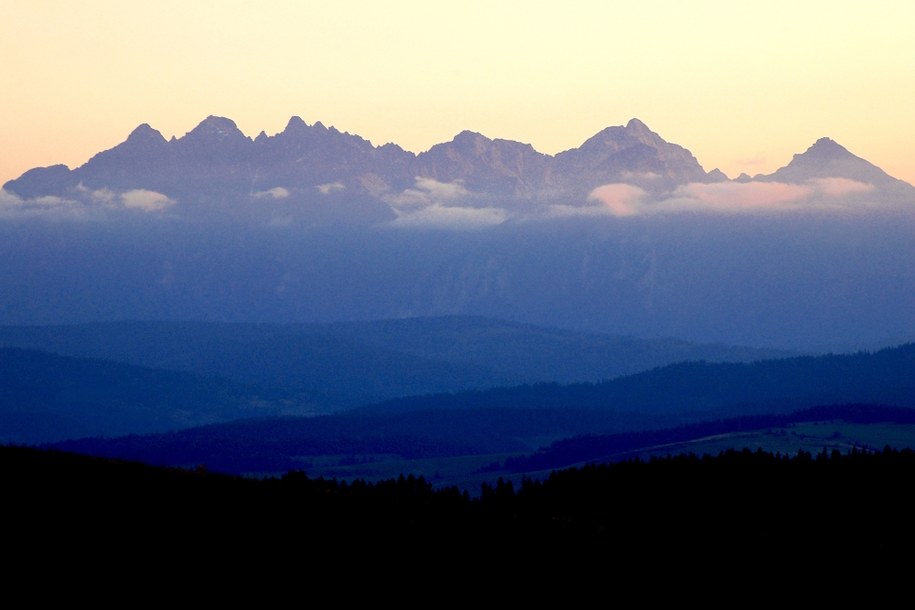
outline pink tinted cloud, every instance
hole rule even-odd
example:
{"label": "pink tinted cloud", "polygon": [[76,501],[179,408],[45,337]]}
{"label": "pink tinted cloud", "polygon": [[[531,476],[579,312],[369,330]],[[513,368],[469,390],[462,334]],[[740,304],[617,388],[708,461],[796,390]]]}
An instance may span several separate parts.
{"label": "pink tinted cloud", "polygon": [[588,201],[596,201],[600,203],[615,216],[631,216],[640,213],[639,207],[646,197],[646,192],[637,186],[621,183],[603,185],[592,190],[588,197]]}
{"label": "pink tinted cloud", "polygon": [[814,192],[809,186],[772,182],[724,182],[707,184],[703,183],[692,183],[677,189],[677,195],[693,202],[700,208],[723,211],[735,211],[777,209],[807,198]]}
{"label": "pink tinted cloud", "polygon": [[873,190],[874,186],[871,184],[860,182],[851,179],[836,177],[814,179],[810,181],[818,192],[830,197],[840,197],[851,194],[857,194]]}

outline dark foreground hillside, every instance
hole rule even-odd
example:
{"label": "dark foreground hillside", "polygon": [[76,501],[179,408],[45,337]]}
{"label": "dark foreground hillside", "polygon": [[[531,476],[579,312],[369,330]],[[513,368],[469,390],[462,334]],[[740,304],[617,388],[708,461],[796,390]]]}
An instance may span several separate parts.
{"label": "dark foreground hillside", "polygon": [[259,480],[171,469],[7,446],[0,453],[7,523],[11,523],[7,550],[24,561],[80,562],[86,553],[102,553],[106,561],[154,563],[164,557],[174,569],[197,565],[249,565],[260,570],[282,569],[407,570],[469,560],[478,571],[499,566],[612,565],[670,567],[670,562],[711,561],[721,565],[743,560],[793,562],[877,562],[908,550],[915,541],[914,502],[909,493],[915,470],[915,452],[889,450],[873,453],[776,456],[760,452],[727,452],[715,457],[686,456],[557,471],[543,482],[525,482],[517,488],[499,481],[485,486],[476,500],[452,488],[435,490],[421,478],[409,477],[373,484],[312,479],[300,472]]}

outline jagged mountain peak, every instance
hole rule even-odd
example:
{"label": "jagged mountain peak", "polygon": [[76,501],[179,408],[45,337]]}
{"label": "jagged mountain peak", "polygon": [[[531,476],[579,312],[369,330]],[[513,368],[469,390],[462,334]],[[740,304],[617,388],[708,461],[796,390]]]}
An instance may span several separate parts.
{"label": "jagged mountain peak", "polygon": [[166,173],[170,167],[174,138],[171,143],[165,139],[162,134],[146,123],[138,125],[130,134],[125,141],[110,149],[96,153],[88,162],[74,170],[71,179],[86,186],[111,189],[152,188],[154,184],[158,189],[161,173]]}
{"label": "jagged mountain peak", "polygon": [[[803,155],[807,155],[819,157],[829,157],[854,156],[845,148],[833,140],[827,137],[822,137],[807,149]],[[801,155],[795,155],[796,157]]]}
{"label": "jagged mountain peak", "polygon": [[134,129],[128,136],[126,142],[133,143],[138,143],[165,144],[166,141],[162,134],[157,130],[153,129],[148,123],[143,123]]}
{"label": "jagged mountain peak", "polygon": [[456,154],[465,155],[469,154],[475,156],[481,154],[493,141],[489,138],[479,133],[468,130],[464,130],[459,133],[450,141],[433,145],[429,150],[418,155],[423,158],[434,157],[441,154],[451,155]]}
{"label": "jagged mountain peak", "polygon": [[714,168],[714,169],[708,172],[708,182],[725,182],[729,181],[728,176],[722,171],[718,168]]}
{"label": "jagged mountain peak", "polygon": [[819,139],[803,153],[795,154],[790,163],[769,175],[757,176],[755,180],[768,181],[777,181],[791,183],[802,183],[813,179],[830,178],[845,178],[872,185],[897,189],[904,194],[911,194],[913,187],[902,181],[889,176],[881,169],[862,158],[855,155],[830,138],[824,137]]}
{"label": "jagged mountain peak", "polygon": [[403,150],[399,145],[393,142],[387,142],[378,147],[380,151],[381,150],[392,150],[396,149]]}
{"label": "jagged mountain peak", "polygon": [[192,130],[186,134],[185,138],[199,139],[198,138],[223,140],[229,138],[237,139],[238,137],[248,139],[239,129],[234,121],[225,117],[210,115]]}
{"label": "jagged mountain peak", "polygon": [[296,130],[303,129],[308,127],[304,120],[300,117],[294,114],[289,120],[283,132],[290,132]]}
{"label": "jagged mountain peak", "polygon": [[[416,175],[445,182],[460,181],[464,189],[477,195],[534,200],[570,200],[586,198],[593,189],[609,183],[628,183],[654,193],[665,193],[678,186],[694,182],[725,182],[728,176],[717,170],[706,173],[689,150],[664,140],[637,117],[622,125],[607,127],[576,148],[550,156],[536,151],[532,145],[508,139],[493,139],[472,130],[460,131],[450,142],[438,143],[422,154],[409,153],[393,143],[377,147],[364,138],[317,122],[310,126],[299,116],[291,116],[283,131],[270,137],[262,131],[253,141],[229,118],[210,115],[184,136],[167,140],[146,122],[136,127],[122,144],[94,156],[87,164],[72,171],[62,167],[47,171],[34,171],[6,184],[8,188],[24,196],[59,195],[79,183],[95,188],[150,189],[187,200],[201,193],[218,193],[226,202],[233,197],[246,201],[252,194],[280,187],[303,193],[314,191],[324,196],[321,186],[347,184],[347,197],[365,196],[385,206],[377,194],[410,187]],[[757,175],[753,180],[801,183],[828,178],[844,178],[863,183],[859,190],[894,189],[902,196],[912,197],[914,187],[894,179],[829,138],[821,138],[772,175]],[[743,173],[734,182],[752,180]]]}
{"label": "jagged mountain peak", "polygon": [[545,156],[534,149],[532,145],[512,140],[498,138],[494,139],[488,137],[480,133],[468,130],[464,130],[455,136],[451,142],[434,146],[433,148],[443,147],[456,149],[465,152],[473,152],[480,155],[486,151],[499,150],[507,151],[508,150],[525,151],[532,154],[540,156]]}
{"label": "jagged mountain peak", "polygon": [[559,153],[556,157],[560,164],[561,172],[576,182],[586,181],[592,189],[605,182],[635,180],[641,175],[647,181],[644,186],[667,187],[682,183],[708,180],[707,175],[693,155],[686,148],[667,142],[640,120],[633,117],[625,126],[609,126],[584,142],[580,147]]}
{"label": "jagged mountain peak", "polygon": [[654,132],[643,122],[636,118],[632,118],[623,129],[626,134],[636,138],[644,143],[656,143],[659,141],[663,141],[658,134]]}
{"label": "jagged mountain peak", "polygon": [[462,180],[465,187],[472,191],[499,197],[513,197],[530,198],[543,186],[547,170],[545,164],[548,157],[534,150],[532,146],[511,140],[493,139],[474,131],[464,130],[459,133],[449,142],[436,144],[427,151],[416,156],[415,174],[444,181]]}
{"label": "jagged mountain peak", "polygon": [[492,140],[480,133],[469,130],[463,130],[453,138],[452,142],[456,144],[474,143],[481,142],[491,142]]}
{"label": "jagged mountain peak", "polygon": [[624,126],[611,126],[602,130],[584,142],[577,150],[601,150],[617,152],[641,144],[657,150],[673,147],[681,148],[666,141],[639,119],[633,118]]}
{"label": "jagged mountain peak", "polygon": [[323,132],[340,133],[333,127],[327,128],[322,122],[318,121],[312,125],[308,125],[300,116],[294,115],[289,120],[283,131],[279,135],[289,136],[292,135],[299,135],[309,133],[319,133]]}
{"label": "jagged mountain peak", "polygon": [[434,145],[427,151],[417,156],[421,159],[435,158],[441,155],[483,159],[484,161],[498,164],[505,161],[509,157],[519,157],[544,159],[548,156],[535,150],[532,145],[508,139],[490,138],[480,133],[468,130],[464,130],[456,135],[451,141]]}
{"label": "jagged mountain peak", "polygon": [[792,160],[787,167],[798,164],[805,165],[819,165],[836,162],[854,162],[871,165],[867,161],[855,155],[831,138],[823,137],[815,141],[805,152],[794,154]]}

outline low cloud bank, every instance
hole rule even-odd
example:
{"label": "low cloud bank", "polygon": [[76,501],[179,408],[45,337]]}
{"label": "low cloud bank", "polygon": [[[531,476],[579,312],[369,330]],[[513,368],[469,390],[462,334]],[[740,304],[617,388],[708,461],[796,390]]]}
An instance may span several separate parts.
{"label": "low cloud bank", "polygon": [[398,217],[389,223],[391,227],[410,228],[439,228],[470,229],[496,225],[505,222],[510,216],[509,210],[493,206],[480,206],[470,205],[482,198],[467,190],[462,181],[444,182],[425,177],[416,177],[414,187],[384,198]]}
{"label": "low cloud bank", "polygon": [[135,209],[147,212],[151,212],[163,210],[171,206],[175,205],[176,202],[165,195],[154,191],[139,189],[124,192],[120,198],[124,207],[128,209]]}
{"label": "low cloud bank", "polygon": [[255,192],[253,196],[256,199],[284,199],[290,196],[289,190],[283,187],[278,186],[267,190]]}
{"label": "low cloud bank", "polygon": [[434,179],[416,176],[414,187],[406,189],[396,194],[385,197],[385,201],[398,213],[412,213],[425,207],[443,205],[455,200],[468,198],[471,194],[464,186],[462,181],[458,180],[447,183],[438,181]]}
{"label": "low cloud bank", "polygon": [[[661,194],[645,182],[640,186],[623,182],[605,184],[593,189],[584,201],[494,199],[481,192],[473,192],[460,180],[446,182],[417,175],[412,186],[395,193],[379,187],[373,194],[391,209],[396,219],[383,221],[386,226],[409,228],[479,228],[515,221],[576,217],[597,218],[626,218],[687,213],[724,215],[747,214],[788,214],[811,211],[850,214],[881,209],[900,209],[899,204],[912,202],[883,198],[873,185],[847,178],[833,177],[812,179],[799,184],[766,181],[690,183]],[[168,214],[179,202],[163,193],[146,189],[133,189],[121,192],[109,188],[91,189],[81,184],[59,195],[26,198],[0,188],[0,218],[31,217],[102,220],[115,213]],[[270,226],[287,226],[295,216],[306,218],[314,211],[296,202],[302,192],[278,186],[252,193],[249,197],[265,202],[259,207],[271,212],[270,201],[284,208],[275,212],[281,216],[269,221]],[[348,191],[343,182],[331,182],[313,187],[322,195]]]}
{"label": "low cloud bank", "polygon": [[471,229],[501,224],[508,219],[509,214],[505,209],[492,207],[478,208],[436,205],[432,205],[413,213],[401,215],[389,224],[394,227],[415,228],[438,228]]}
{"label": "low cloud bank", "polygon": [[0,218],[8,219],[21,218],[77,219],[86,217],[86,206],[82,201],[56,196],[45,196],[27,199],[0,188]]}
{"label": "low cloud bank", "polygon": [[322,184],[315,187],[322,195],[327,195],[333,192],[341,191],[345,189],[345,185],[338,181],[335,182]]}
{"label": "low cloud bank", "polygon": [[160,212],[175,205],[176,201],[164,194],[146,189],[134,189],[119,193],[107,188],[92,190],[80,184],[69,192],[67,196],[46,196],[31,198],[24,198],[0,188],[0,216],[11,219],[16,216],[78,219],[101,218],[106,211],[119,210],[132,210],[147,213]]}
{"label": "low cloud bank", "polygon": [[[691,183],[680,187],[664,197],[653,197],[640,188],[626,184],[607,184],[594,189],[588,197],[588,201],[600,204],[600,211],[619,217],[661,213],[696,212],[728,214],[782,212],[834,208],[861,204],[856,196],[868,193],[874,189],[872,185],[844,178],[819,178],[800,184],[755,181],[745,182]],[[587,215],[596,211],[579,208]]]}
{"label": "low cloud bank", "polygon": [[622,183],[603,185],[593,190],[588,196],[588,200],[599,202],[611,214],[615,216],[631,216],[639,213],[643,204],[648,198],[646,191],[636,186]]}

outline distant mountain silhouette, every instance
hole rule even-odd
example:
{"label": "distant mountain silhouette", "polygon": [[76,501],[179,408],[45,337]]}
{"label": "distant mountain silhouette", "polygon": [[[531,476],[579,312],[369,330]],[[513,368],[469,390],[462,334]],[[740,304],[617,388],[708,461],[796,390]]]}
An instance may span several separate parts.
{"label": "distant mountain silhouette", "polygon": [[[95,156],[74,171],[61,165],[31,170],[4,185],[4,189],[23,198],[62,196],[72,189],[152,190],[186,202],[200,202],[216,196],[241,200],[259,196],[303,202],[326,200],[326,196],[345,192],[347,201],[364,200],[360,212],[375,221],[392,218],[389,208],[364,204],[390,199],[411,188],[418,178],[459,185],[468,199],[501,200],[576,201],[584,199],[592,189],[607,183],[628,183],[657,193],[686,183],[720,182],[728,179],[718,169],[707,173],[687,148],[667,142],[636,118],[621,126],[608,127],[575,148],[551,156],[538,152],[529,144],[488,137],[468,130],[417,155],[390,143],[379,147],[358,136],[326,127],[320,121],[308,126],[299,116],[292,117],[283,131],[272,136],[262,132],[254,139],[243,134],[231,119],[211,115],[184,136],[168,141],[147,123],[137,127],[124,142]],[[774,174],[754,177],[761,181],[803,182],[813,178],[840,177],[898,190],[907,186],[825,137]]]}
{"label": "distant mountain silhouette", "polygon": [[550,384],[430,397],[408,397],[364,408],[365,413],[391,413],[431,409],[461,409],[474,407],[503,408],[565,408],[610,409],[621,412],[662,415],[668,417],[732,417],[758,413],[784,412],[813,405],[848,402],[873,403],[915,407],[915,344],[911,343],[875,352],[773,359],[749,363],[682,362],[594,384]]}
{"label": "distant mountain silhouette", "polygon": [[97,359],[75,358],[30,350],[0,347],[0,442],[32,443],[59,440],[76,436],[106,436],[137,433],[162,432],[211,423],[277,414],[283,411],[278,406],[289,394],[217,378],[136,366]]}
{"label": "distant mountain silhouette", "polygon": [[[335,191],[345,191],[349,198],[383,199],[412,187],[416,178],[461,184],[469,194],[484,197],[545,200],[582,199],[596,186],[622,181],[655,191],[690,182],[714,182],[726,179],[718,170],[706,173],[688,149],[667,142],[636,118],[625,126],[609,127],[584,142],[581,146],[552,156],[535,151],[530,145],[467,131],[416,156],[393,144],[376,147],[363,138],[317,123],[308,126],[300,117],[292,117],[283,131],[270,137],[262,132],[254,139],[244,135],[230,118],[210,116],[182,137],[168,141],[147,123],[137,127],[123,143],[98,154],[74,171],[62,166],[36,168],[5,184],[4,189],[21,197],[62,196],[70,189],[147,189],[186,201],[219,194],[241,199],[273,190],[273,197],[316,200]],[[760,176],[756,179],[797,181],[816,176],[878,179],[882,185],[888,177],[876,168],[862,172],[865,162],[847,153],[843,156],[824,149],[844,149],[824,139],[773,176]]]}
{"label": "distant mountain silhouette", "polygon": [[842,178],[856,181],[895,193],[912,195],[915,191],[912,185],[892,177],[876,166],[865,160],[852,154],[845,148],[831,139],[825,137],[818,140],[803,153],[795,155],[790,163],[771,174],[756,176],[755,180],[791,183],[801,183],[815,179]]}
{"label": "distant mountain silhouette", "polygon": [[614,182],[630,183],[654,190],[660,186],[669,188],[676,185],[691,182],[705,182],[717,180],[717,173],[711,176],[704,171],[694,156],[686,149],[678,145],[668,143],[637,119],[633,119],[624,127],[609,127],[584,142],[580,147],[557,154],[555,173],[567,187],[583,189],[579,194],[603,184]]}
{"label": "distant mountain silhouette", "polygon": [[638,119],[602,130],[576,148],[549,156],[526,144],[467,131],[417,154],[293,116],[280,133],[249,138],[228,118],[210,116],[185,135],[167,140],[148,124],[137,127],[124,142],[72,170],[64,166],[34,169],[7,183],[0,196],[0,323],[107,321],[112,319],[299,322],[469,315],[623,335],[802,349],[886,345],[915,335],[913,302],[915,187],[898,180],[828,139],[821,140],[772,175],[729,179],[719,171],[706,172],[686,148],[668,142]]}
{"label": "distant mountain silhouette", "polygon": [[[700,345],[671,340],[650,340],[559,330],[482,318],[442,317],[325,324],[244,324],[169,322],[115,322],[94,324],[0,327],[0,346],[40,350],[73,357],[92,358],[230,379],[237,383],[279,388],[305,396],[315,412],[327,412],[407,395],[477,389],[526,383],[598,381],[684,360],[749,361],[787,355],[783,352],[716,345]],[[303,414],[306,410],[290,408],[289,413]]]}
{"label": "distant mountain silhouette", "polygon": [[551,186],[551,157],[536,151],[531,145],[502,139],[493,140],[481,134],[463,130],[450,142],[438,144],[416,157],[415,174],[445,182],[460,181],[467,189],[500,197],[517,198],[535,198]]}

